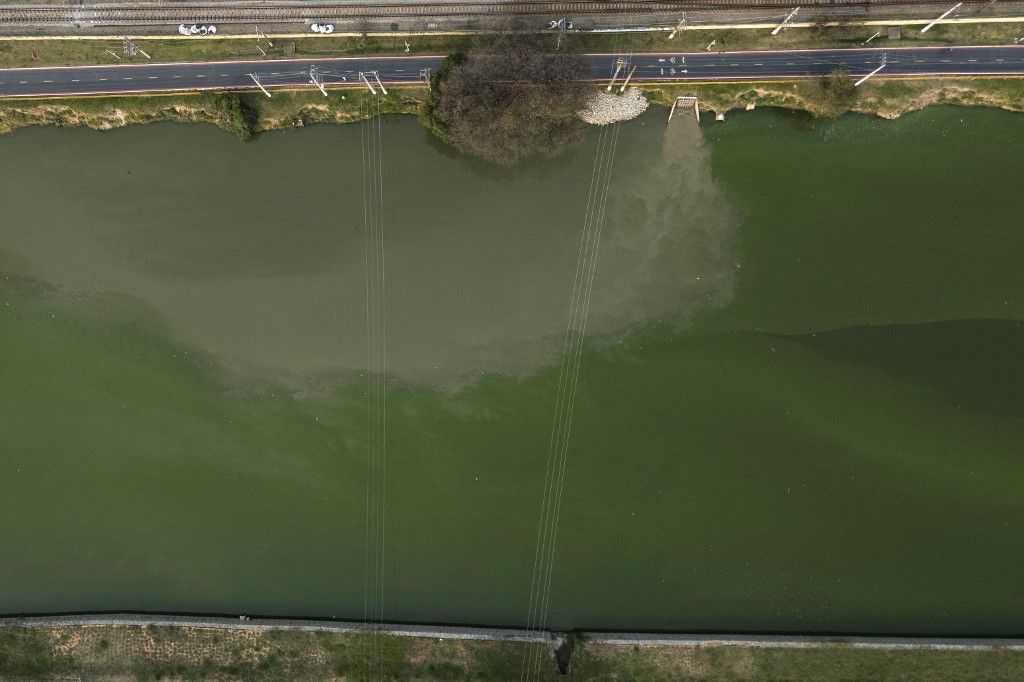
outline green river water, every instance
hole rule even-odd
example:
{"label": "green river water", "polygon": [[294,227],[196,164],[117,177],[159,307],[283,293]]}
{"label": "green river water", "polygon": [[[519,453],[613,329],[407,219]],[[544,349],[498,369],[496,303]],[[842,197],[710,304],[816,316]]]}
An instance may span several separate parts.
{"label": "green river water", "polygon": [[[701,127],[654,112],[621,127],[574,414],[550,603],[551,627],[895,633],[1024,634],[1024,192],[1020,192],[1024,117],[991,110],[934,108],[891,122],[849,116],[829,123],[772,111],[747,112]],[[112,132],[29,128],[0,138],[0,613],[135,610],[357,617],[363,616],[367,414],[366,292],[359,126],[319,127],[265,135],[247,146],[214,128],[159,124]],[[384,122],[388,350],[386,620],[522,625],[526,618],[547,445],[578,244],[598,134],[566,158],[502,172],[465,160],[432,142],[413,119]]]}

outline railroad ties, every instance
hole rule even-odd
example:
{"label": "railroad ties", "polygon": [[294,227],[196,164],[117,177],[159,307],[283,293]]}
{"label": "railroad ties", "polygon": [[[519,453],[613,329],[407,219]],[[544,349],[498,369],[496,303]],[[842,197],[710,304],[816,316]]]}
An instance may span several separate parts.
{"label": "railroad ties", "polygon": [[[174,25],[182,22],[206,24],[261,23],[301,23],[325,19],[476,18],[538,15],[563,16],[568,15],[669,14],[698,9],[713,10],[792,6],[793,0],[576,0],[572,1],[546,0],[520,0],[506,3],[496,2],[433,3],[429,2],[365,4],[352,2],[321,2],[313,4],[271,2],[183,3],[103,3],[63,6],[41,5],[0,5],[0,26],[82,25],[103,26],[136,25]],[[844,7],[866,8],[888,5],[906,5],[908,0],[801,0],[801,6]]]}

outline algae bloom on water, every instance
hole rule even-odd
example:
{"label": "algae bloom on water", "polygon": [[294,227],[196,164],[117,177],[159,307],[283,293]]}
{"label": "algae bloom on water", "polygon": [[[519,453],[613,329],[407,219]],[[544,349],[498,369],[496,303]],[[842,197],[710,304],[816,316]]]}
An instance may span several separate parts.
{"label": "algae bloom on water", "polygon": [[[0,432],[5,436],[0,461],[0,613],[131,610],[363,617],[369,389],[379,385],[386,400],[386,617],[395,621],[523,625],[566,335],[598,149],[613,127],[586,127],[580,147],[557,159],[529,161],[512,170],[484,166],[435,145],[413,119],[380,119],[384,284],[379,290],[386,347],[386,382],[367,375],[367,241],[363,191],[365,127],[316,127],[266,134],[246,146],[215,128],[157,125],[107,132],[31,128],[0,139]],[[1024,426],[1024,244],[1018,232],[1024,201],[1016,186],[1021,120],[1004,112],[936,108],[892,122],[851,116],[827,122],[775,111],[739,112],[722,125],[650,111],[619,125],[588,303],[586,337],[578,356],[547,626],[571,629],[1007,634],[1022,632],[1020,581]]]}

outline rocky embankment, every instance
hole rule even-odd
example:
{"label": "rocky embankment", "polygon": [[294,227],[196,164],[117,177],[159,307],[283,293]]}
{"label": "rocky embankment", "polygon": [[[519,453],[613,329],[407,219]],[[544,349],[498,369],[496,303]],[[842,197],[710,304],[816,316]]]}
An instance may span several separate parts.
{"label": "rocky embankment", "polygon": [[588,123],[596,125],[606,125],[635,118],[648,109],[649,103],[643,92],[637,88],[629,88],[625,93],[620,95],[616,92],[608,92],[601,90],[592,97],[586,109],[579,112],[580,117]]}

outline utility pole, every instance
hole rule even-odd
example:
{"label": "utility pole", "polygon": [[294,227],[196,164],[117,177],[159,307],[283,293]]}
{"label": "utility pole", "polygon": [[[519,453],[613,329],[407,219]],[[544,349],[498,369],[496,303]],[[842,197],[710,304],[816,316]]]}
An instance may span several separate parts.
{"label": "utility pole", "polygon": [[713,40],[706,46],[705,51],[710,51],[713,46],[717,43],[717,40]]}
{"label": "utility pole", "polygon": [[619,90],[620,94],[624,92],[631,78],[637,67],[637,65],[633,65],[626,78]]}
{"label": "utility pole", "polygon": [[111,55],[116,59],[119,61],[123,61],[123,59],[119,55],[114,52],[110,50],[106,50],[107,53]]}
{"label": "utility pole", "polygon": [[365,72],[359,72],[359,78],[367,85],[369,89],[372,94],[376,95],[376,92],[373,86],[367,78]]}
{"label": "utility pole", "polygon": [[779,26],[772,31],[771,35],[776,35],[781,32],[784,28],[793,18],[797,13],[800,7],[796,7],[785,18]]}
{"label": "utility pole", "polygon": [[859,86],[873,76],[885,68],[886,64],[886,55],[887,54],[883,53],[882,58],[882,62],[880,66],[870,73],[866,75],[859,80],[854,84],[854,88]]}
{"label": "utility pole", "polygon": [[921,29],[921,33],[927,32],[930,29],[961,6],[963,2],[958,2],[958,3],[938,17],[937,19],[928,24],[923,28]]}
{"label": "utility pole", "polygon": [[314,65],[312,65],[309,70],[310,79],[310,83],[316,86],[322,93],[327,98],[328,94],[319,75],[318,68]]}
{"label": "utility pole", "polygon": [[880,36],[880,32],[875,32],[874,34],[864,41],[863,41],[862,45],[865,45],[869,43],[875,38]]}
{"label": "utility pole", "polygon": [[667,38],[667,40],[672,40],[676,35],[685,25],[686,21],[686,13],[682,12],[682,17],[674,29],[670,33]]}
{"label": "utility pole", "polygon": [[386,95],[388,94],[379,76],[379,72],[374,70],[373,74],[383,94]]}
{"label": "utility pole", "polygon": [[625,67],[627,63],[626,60],[620,57],[616,59],[615,66],[615,70],[611,80],[607,87],[606,91],[610,92],[621,69]]}
{"label": "utility pole", "polygon": [[248,73],[249,76],[264,94],[265,94],[267,98],[271,98],[270,92],[263,86],[258,77],[255,73]]}
{"label": "utility pole", "polygon": [[273,48],[273,44],[265,33],[260,30],[258,26],[254,27],[256,28],[257,43],[261,37],[267,42],[269,47]]}

